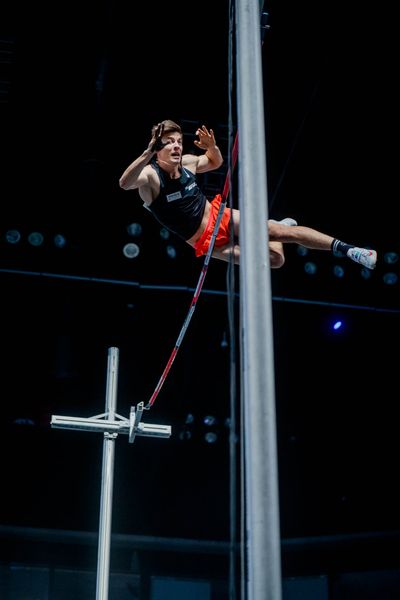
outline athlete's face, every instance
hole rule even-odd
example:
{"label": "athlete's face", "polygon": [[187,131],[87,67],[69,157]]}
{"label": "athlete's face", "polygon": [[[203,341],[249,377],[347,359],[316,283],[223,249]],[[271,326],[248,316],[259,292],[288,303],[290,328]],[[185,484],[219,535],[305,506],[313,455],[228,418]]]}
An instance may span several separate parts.
{"label": "athlete's face", "polygon": [[180,163],[182,155],[183,145],[182,135],[177,132],[172,132],[162,136],[162,141],[165,145],[162,149],[158,154],[161,159],[175,163]]}

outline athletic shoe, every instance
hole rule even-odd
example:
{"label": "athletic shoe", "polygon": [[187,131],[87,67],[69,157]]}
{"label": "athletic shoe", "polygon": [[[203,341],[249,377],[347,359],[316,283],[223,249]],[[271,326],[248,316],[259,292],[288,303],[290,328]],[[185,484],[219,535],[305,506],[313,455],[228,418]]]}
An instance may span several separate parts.
{"label": "athletic shoe", "polygon": [[354,247],[348,250],[347,255],[350,259],[360,264],[369,269],[374,269],[376,265],[377,259],[377,252],[374,250],[362,248]]}
{"label": "athletic shoe", "polygon": [[268,220],[273,223],[280,224],[288,226],[296,226],[299,224],[292,218],[288,217],[279,221],[272,219]]}

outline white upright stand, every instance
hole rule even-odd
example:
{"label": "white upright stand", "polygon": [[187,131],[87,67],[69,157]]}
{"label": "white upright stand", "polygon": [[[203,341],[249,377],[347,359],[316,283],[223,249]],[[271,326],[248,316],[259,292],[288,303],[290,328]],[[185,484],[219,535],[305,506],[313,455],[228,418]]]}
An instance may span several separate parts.
{"label": "white upright stand", "polygon": [[108,355],[106,402],[106,413],[87,418],[81,418],[53,415],[51,419],[51,426],[55,428],[66,428],[100,432],[104,432],[101,496],[97,573],[96,600],[108,600],[109,578],[110,550],[112,508],[115,440],[119,433],[129,435],[129,442],[132,444],[136,435],[156,437],[171,437],[171,427],[167,425],[152,425],[141,423],[141,419],[144,407],[142,402],[137,405],[136,409],[132,406],[129,420],[116,414],[117,384],[118,364],[119,352],[117,348],[110,348]]}

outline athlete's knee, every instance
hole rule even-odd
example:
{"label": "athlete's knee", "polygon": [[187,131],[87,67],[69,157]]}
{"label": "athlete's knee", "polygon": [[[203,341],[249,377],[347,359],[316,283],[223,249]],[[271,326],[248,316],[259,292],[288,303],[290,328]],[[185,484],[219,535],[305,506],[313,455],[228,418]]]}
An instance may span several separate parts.
{"label": "athlete's knee", "polygon": [[283,253],[276,252],[272,251],[270,251],[270,264],[271,268],[282,268],[285,263],[285,257]]}

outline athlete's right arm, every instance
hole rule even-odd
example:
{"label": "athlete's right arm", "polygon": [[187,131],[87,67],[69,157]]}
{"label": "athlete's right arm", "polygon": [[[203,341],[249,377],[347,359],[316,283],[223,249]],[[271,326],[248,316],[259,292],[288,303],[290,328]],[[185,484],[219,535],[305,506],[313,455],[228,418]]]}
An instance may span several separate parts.
{"label": "athlete's right arm", "polygon": [[120,187],[126,190],[139,188],[150,184],[149,175],[151,172],[151,167],[146,168],[151,159],[155,153],[148,148],[144,152],[127,167],[119,179],[119,183]]}

